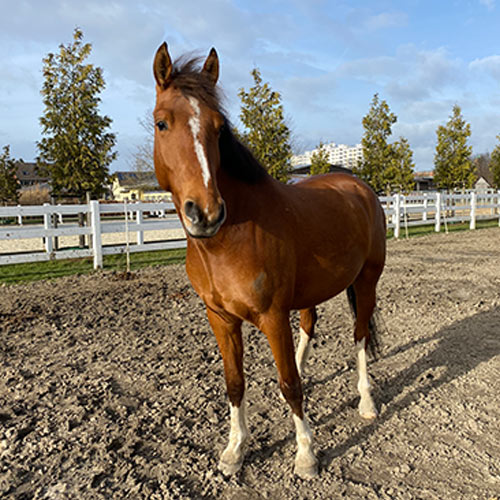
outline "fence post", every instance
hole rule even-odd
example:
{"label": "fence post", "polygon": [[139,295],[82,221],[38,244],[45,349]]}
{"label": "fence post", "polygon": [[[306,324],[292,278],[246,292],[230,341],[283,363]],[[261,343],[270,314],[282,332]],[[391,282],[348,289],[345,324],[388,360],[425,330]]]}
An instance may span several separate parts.
{"label": "fence post", "polygon": [[93,259],[94,265],[94,269],[102,268],[103,266],[102,242],[101,233],[100,209],[98,200],[90,200],[90,211],[92,243]]}
{"label": "fence post", "polygon": [[436,194],[435,211],[435,232],[440,232],[441,218],[441,193],[437,192]]}
{"label": "fence post", "polygon": [[497,193],[497,212],[499,219],[499,228],[500,226],[500,190],[498,190]]}
{"label": "fence post", "polygon": [[[138,208],[140,207],[140,203],[138,203],[139,206],[137,207],[136,216],[136,224],[140,225],[141,224],[143,223],[143,215],[142,208]],[[142,229],[137,230],[137,244],[139,245],[143,245],[144,243],[144,233]]]}
{"label": "fence post", "polygon": [[[44,214],[44,229],[47,231],[51,229],[52,227],[52,215],[47,208]],[[53,238],[47,234],[44,238],[45,250],[47,253],[52,254],[53,252]],[[46,207],[50,207],[49,203],[44,203],[43,206]]]}
{"label": "fence post", "polygon": [[472,230],[476,229],[476,223],[477,201],[477,195],[475,192],[471,192],[470,195],[470,201],[471,205],[470,210],[470,230]]}
{"label": "fence post", "polygon": [[423,203],[424,209],[422,217],[422,221],[426,222],[427,220],[428,201],[428,197],[427,193],[423,193],[424,201]]}
{"label": "fence post", "polygon": [[393,213],[394,235],[395,238],[399,238],[400,234],[400,195],[396,193],[393,197],[394,215]]}
{"label": "fence post", "polygon": [[[22,218],[22,216],[20,212],[17,218],[18,218],[18,223],[21,227],[23,225]],[[21,207],[22,206],[18,204],[17,206],[20,210]]]}

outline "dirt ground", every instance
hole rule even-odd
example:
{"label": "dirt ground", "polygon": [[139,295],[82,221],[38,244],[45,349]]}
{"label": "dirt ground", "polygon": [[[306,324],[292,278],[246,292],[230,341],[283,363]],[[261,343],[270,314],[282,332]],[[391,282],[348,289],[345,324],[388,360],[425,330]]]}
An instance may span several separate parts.
{"label": "dirt ground", "polygon": [[127,280],[112,272],[31,284],[0,287],[0,498],[19,499],[324,499],[500,499],[500,228],[388,242],[388,263],[379,287],[379,305],[385,324],[381,359],[369,366],[380,416],[373,422],[362,421],[357,413],[355,354],[352,339],[352,322],[344,294],[321,306],[316,338],[304,382],[307,412],[313,431],[321,469],[318,477],[308,482],[293,476],[295,441],[290,411],[279,398],[275,368],[264,336],[249,326],[245,329],[249,414],[251,438],[243,468],[235,477],[225,478],[217,469],[217,462],[228,436],[229,423],[222,364],[201,303],[190,286],[182,266],[142,270]]}

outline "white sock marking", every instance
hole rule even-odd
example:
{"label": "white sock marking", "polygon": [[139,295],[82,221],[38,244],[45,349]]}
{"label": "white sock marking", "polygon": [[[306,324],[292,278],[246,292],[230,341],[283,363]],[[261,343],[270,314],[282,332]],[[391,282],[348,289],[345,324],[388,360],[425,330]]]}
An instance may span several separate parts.
{"label": "white sock marking", "polygon": [[372,418],[376,416],[376,410],[370,392],[370,385],[367,372],[367,363],[365,345],[365,339],[364,339],[356,344],[358,350],[358,390],[360,394],[360,399],[359,410],[361,415],[366,418]]}
{"label": "white sock marking", "polygon": [[297,452],[295,460],[295,471],[300,475],[305,475],[307,477],[311,477],[317,474],[317,460],[314,454],[312,444],[313,440],[311,431],[305,416],[301,419],[293,413],[293,420],[295,424],[296,430]]}
{"label": "white sock marking", "polygon": [[296,356],[296,363],[299,374],[302,376],[306,362],[310,352],[310,338],[308,334],[304,331],[302,327],[300,329],[300,341],[297,349]]}
{"label": "white sock marking", "polygon": [[240,466],[243,459],[243,448],[248,436],[246,412],[246,398],[244,395],[239,407],[230,405],[230,432],[228,444],[221,457],[221,462],[229,466],[239,464]]}
{"label": "white sock marking", "polygon": [[189,120],[189,124],[192,132],[194,143],[194,149],[201,167],[203,179],[205,186],[208,187],[208,183],[210,179],[210,173],[207,158],[203,146],[200,141],[199,134],[201,129],[200,118],[201,111],[197,99],[190,96],[188,99],[195,114]]}

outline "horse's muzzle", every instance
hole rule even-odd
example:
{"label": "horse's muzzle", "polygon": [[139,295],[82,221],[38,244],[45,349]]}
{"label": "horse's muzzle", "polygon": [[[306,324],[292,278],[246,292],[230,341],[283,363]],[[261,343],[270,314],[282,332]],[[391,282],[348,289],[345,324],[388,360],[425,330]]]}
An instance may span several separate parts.
{"label": "horse's muzzle", "polygon": [[223,200],[219,206],[219,209],[215,216],[211,216],[206,213],[192,200],[187,200],[184,205],[184,219],[186,229],[190,236],[197,238],[208,238],[213,236],[216,234],[226,218],[226,208]]}

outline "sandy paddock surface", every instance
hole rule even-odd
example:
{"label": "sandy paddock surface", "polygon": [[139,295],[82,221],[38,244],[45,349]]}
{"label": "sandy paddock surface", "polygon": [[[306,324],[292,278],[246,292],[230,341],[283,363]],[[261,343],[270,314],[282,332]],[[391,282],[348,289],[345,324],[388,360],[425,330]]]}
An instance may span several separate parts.
{"label": "sandy paddock surface", "polygon": [[0,368],[0,497],[12,499],[317,499],[500,499],[500,228],[389,242],[387,266],[379,287],[379,303],[386,327],[380,360],[369,365],[380,417],[372,422],[361,421],[357,413],[355,353],[352,343],[352,323],[344,294],[322,305],[316,338],[304,382],[306,404],[321,468],[318,478],[306,482],[292,475],[296,445],[290,412],[279,399],[276,372],[265,337],[251,327],[245,329],[250,438],[245,463],[236,477],[226,478],[217,469],[218,456],[226,444],[229,425],[222,364],[201,303],[190,286],[182,266],[142,270],[126,281],[120,274],[103,273],[30,284],[0,287]]}

